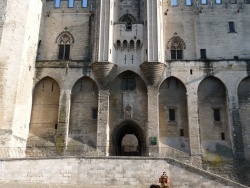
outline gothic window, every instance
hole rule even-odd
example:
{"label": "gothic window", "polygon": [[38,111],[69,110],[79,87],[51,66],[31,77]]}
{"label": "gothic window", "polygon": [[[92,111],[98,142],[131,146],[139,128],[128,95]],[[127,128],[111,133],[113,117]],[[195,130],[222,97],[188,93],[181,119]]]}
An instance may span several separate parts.
{"label": "gothic window", "polygon": [[176,60],[183,59],[183,47],[181,43],[181,41],[176,40],[172,40],[174,41],[171,43],[171,48],[170,50],[171,54],[171,58],[172,60]]}
{"label": "gothic window", "polygon": [[129,14],[125,14],[125,15],[121,17],[119,21],[122,22],[126,23],[126,29],[127,31],[131,31],[132,29],[132,23],[135,22],[135,18],[131,15]]}
{"label": "gothic window", "polygon": [[222,4],[222,0],[215,0],[215,3],[218,4]]}
{"label": "gothic window", "polygon": [[70,37],[66,34],[64,34],[60,37],[59,42],[59,54],[58,59],[62,60],[67,59],[71,58],[70,57],[70,46],[71,42]]}
{"label": "gothic window", "polygon": [[122,79],[122,90],[125,91],[130,91],[135,90],[136,86],[136,82],[134,76],[130,75],[125,75]]}

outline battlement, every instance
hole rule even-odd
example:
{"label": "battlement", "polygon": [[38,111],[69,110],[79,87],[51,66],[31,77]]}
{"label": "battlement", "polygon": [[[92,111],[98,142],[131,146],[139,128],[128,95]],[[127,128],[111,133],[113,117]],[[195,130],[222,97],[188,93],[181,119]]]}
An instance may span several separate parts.
{"label": "battlement", "polygon": [[81,12],[92,11],[94,8],[94,1],[92,0],[46,0],[46,12],[63,12],[61,13]]}

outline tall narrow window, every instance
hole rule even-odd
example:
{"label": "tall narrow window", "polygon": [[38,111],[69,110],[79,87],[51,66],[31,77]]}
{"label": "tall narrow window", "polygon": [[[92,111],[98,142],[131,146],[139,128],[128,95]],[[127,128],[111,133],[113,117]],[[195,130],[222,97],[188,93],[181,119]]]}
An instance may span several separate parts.
{"label": "tall narrow window", "polygon": [[74,6],[74,0],[68,0],[68,6],[69,8],[73,8]]}
{"label": "tall narrow window", "polygon": [[171,59],[176,60],[183,59],[183,48],[180,42],[180,41],[175,40],[172,42],[171,49]]}
{"label": "tall narrow window", "polygon": [[135,90],[136,86],[136,84],[134,76],[130,75],[127,75],[123,77],[122,80],[122,90],[124,91]]}
{"label": "tall narrow window", "polygon": [[54,6],[55,8],[59,8],[60,6],[60,1],[62,0],[55,0],[54,2]]}
{"label": "tall narrow window", "polygon": [[200,49],[200,59],[207,59],[206,53],[206,49]]}
{"label": "tall narrow window", "polygon": [[176,117],[175,119],[175,109],[169,109],[169,121],[175,121]]}
{"label": "tall narrow window", "polygon": [[184,136],[184,129],[180,129],[180,136]]}
{"label": "tall narrow window", "polygon": [[220,121],[220,109],[214,109],[214,121]]}
{"label": "tall narrow window", "polygon": [[70,39],[68,35],[66,34],[65,34],[61,36],[59,46],[59,54],[58,59],[62,60],[67,59],[71,58],[70,57]]}
{"label": "tall narrow window", "polygon": [[88,0],[82,0],[82,7],[86,8],[87,6],[88,8]]}
{"label": "tall narrow window", "polygon": [[229,22],[229,31],[230,33],[234,33],[235,31],[235,27],[234,22]]}
{"label": "tall narrow window", "polygon": [[221,133],[221,140],[225,140],[225,133]]}
{"label": "tall narrow window", "polygon": [[201,0],[201,4],[203,5],[207,4],[207,0]]}
{"label": "tall narrow window", "polygon": [[92,119],[95,119],[96,120],[98,116],[98,109],[97,108],[93,108],[92,111]]}
{"label": "tall narrow window", "polygon": [[192,0],[186,0],[186,4],[187,6],[191,6],[192,4]]}
{"label": "tall narrow window", "polygon": [[177,6],[178,4],[177,0],[171,0],[172,6]]}

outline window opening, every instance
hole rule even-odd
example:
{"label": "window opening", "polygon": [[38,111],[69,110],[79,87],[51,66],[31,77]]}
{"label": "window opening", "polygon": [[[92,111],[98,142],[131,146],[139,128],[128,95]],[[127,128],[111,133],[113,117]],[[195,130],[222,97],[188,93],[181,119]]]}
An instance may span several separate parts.
{"label": "window opening", "polygon": [[215,3],[218,4],[222,4],[222,0],[215,0]]}
{"label": "window opening", "polygon": [[61,0],[55,0],[54,2],[54,6],[55,8],[59,8],[60,6]]}
{"label": "window opening", "polygon": [[175,109],[169,109],[169,121],[175,121]]}
{"label": "window opening", "polygon": [[190,75],[194,74],[193,73],[193,70],[191,68],[190,70]]}
{"label": "window opening", "polygon": [[207,0],[201,0],[201,4],[203,5],[207,4]]}
{"label": "window opening", "polygon": [[234,33],[235,31],[235,27],[234,22],[229,22],[229,31],[230,33]]}
{"label": "window opening", "polygon": [[225,140],[225,133],[221,133],[221,140]]}
{"label": "window opening", "polygon": [[136,86],[136,82],[134,76],[130,75],[127,75],[123,77],[122,80],[122,90],[124,91],[135,90]]}
{"label": "window opening", "polygon": [[206,54],[206,49],[200,49],[200,59],[207,59]]}
{"label": "window opening", "polygon": [[74,0],[68,0],[68,6],[69,8],[73,8],[74,6]]}
{"label": "window opening", "polygon": [[177,0],[173,0],[171,1],[172,5],[173,6],[177,6],[178,4]]}
{"label": "window opening", "polygon": [[82,7],[84,8],[88,7],[88,0],[82,0]]}
{"label": "window opening", "polygon": [[172,42],[171,49],[171,59],[174,60],[183,59],[183,48],[180,41],[175,40]]}
{"label": "window opening", "polygon": [[192,1],[190,0],[186,0],[186,4],[187,6],[191,6],[192,5]]}
{"label": "window opening", "polygon": [[184,129],[180,129],[180,136],[184,136]]}
{"label": "window opening", "polygon": [[93,108],[92,111],[92,119],[95,119],[96,120],[98,116],[98,109],[97,108]]}
{"label": "window opening", "polygon": [[220,121],[220,109],[214,109],[214,121]]}
{"label": "window opening", "polygon": [[61,36],[59,46],[59,57],[58,57],[60,60],[69,59],[70,55],[70,39],[68,35],[65,34]]}
{"label": "window opening", "polygon": [[245,4],[250,4],[250,0],[245,0]]}

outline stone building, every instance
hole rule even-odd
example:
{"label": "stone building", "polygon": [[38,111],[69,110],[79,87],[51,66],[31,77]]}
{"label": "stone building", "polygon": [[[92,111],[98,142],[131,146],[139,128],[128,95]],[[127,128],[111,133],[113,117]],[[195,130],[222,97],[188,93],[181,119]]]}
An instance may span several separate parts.
{"label": "stone building", "polygon": [[98,153],[105,156],[144,156],[165,157],[188,156],[189,160],[199,162],[204,169],[230,177],[247,184],[250,177],[250,125],[249,121],[250,105],[250,0],[102,0],[26,0],[19,3],[9,0],[1,0],[0,5],[0,143],[7,157],[26,157],[39,151],[42,157],[55,148],[57,153]]}

